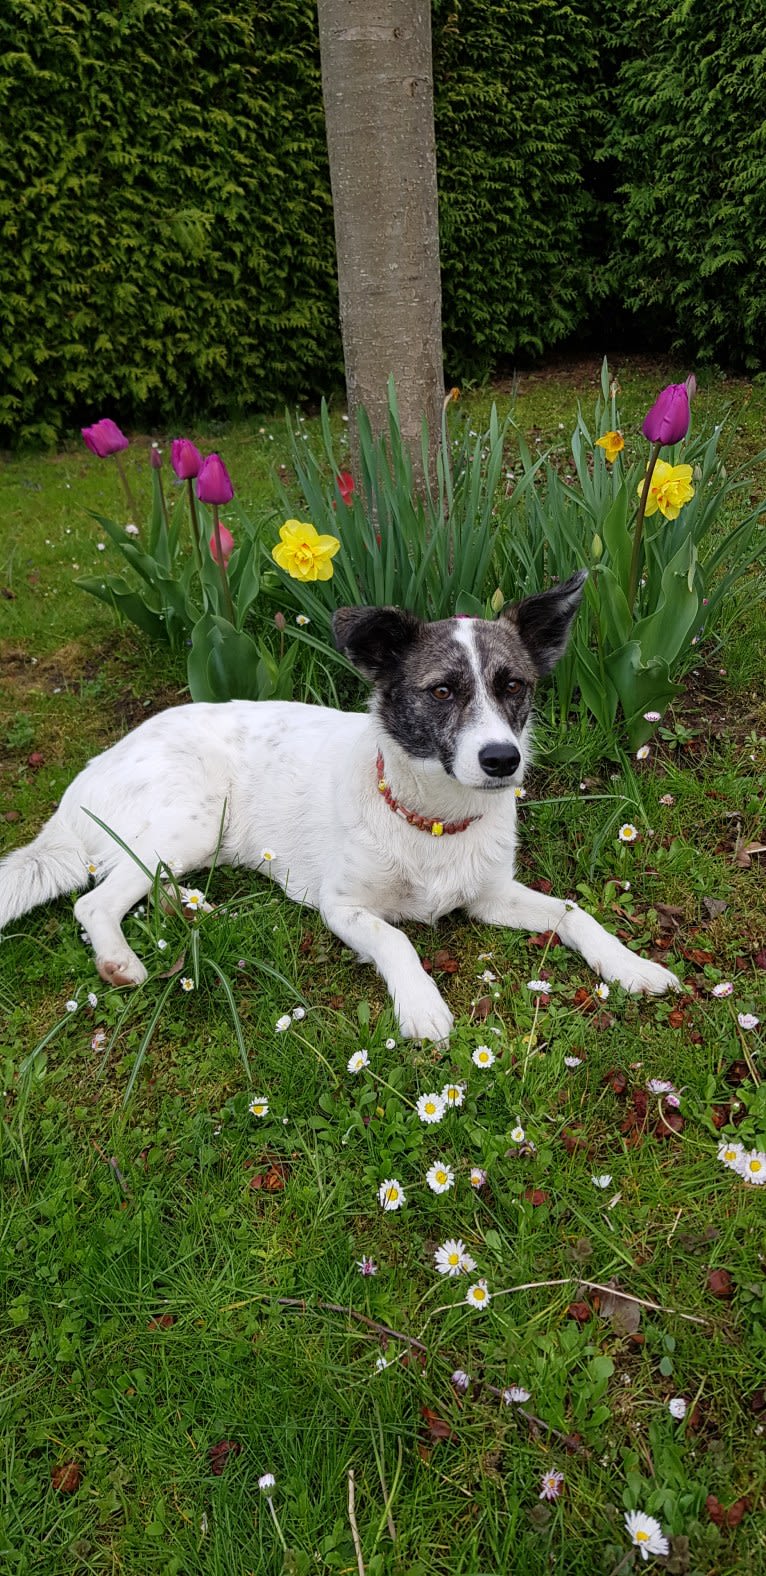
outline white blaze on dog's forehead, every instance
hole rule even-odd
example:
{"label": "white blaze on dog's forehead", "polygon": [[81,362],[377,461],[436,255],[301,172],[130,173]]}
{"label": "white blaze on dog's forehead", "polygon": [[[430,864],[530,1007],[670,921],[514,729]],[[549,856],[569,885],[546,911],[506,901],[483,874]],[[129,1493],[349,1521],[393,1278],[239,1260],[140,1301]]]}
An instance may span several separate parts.
{"label": "white blaze on dog's forehead", "polygon": [[479,762],[479,752],[487,745],[514,745],[521,751],[521,741],[510,726],[499,705],[490,692],[476,638],[477,627],[481,621],[469,619],[456,621],[453,638],[466,654],[474,681],[474,699],[470,711],[470,720],[458,735],[452,769],[455,778],[467,786],[486,786],[487,777]]}

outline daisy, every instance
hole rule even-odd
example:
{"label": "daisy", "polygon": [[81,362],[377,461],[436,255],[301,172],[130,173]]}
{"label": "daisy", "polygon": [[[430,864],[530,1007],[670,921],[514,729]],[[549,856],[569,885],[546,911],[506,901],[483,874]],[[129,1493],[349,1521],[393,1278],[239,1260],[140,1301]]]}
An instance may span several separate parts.
{"label": "daisy", "polygon": [[91,1039],[91,1046],[92,1050],[97,1051],[102,1048],[106,1040],[106,1030],[100,1029],[95,1031]]}
{"label": "daisy", "polygon": [[248,1108],[251,1114],[257,1117],[262,1118],[268,1114],[269,1108],[268,1100],[264,1097],[254,1097],[250,1103]]}
{"label": "daisy", "polygon": [[205,904],[205,897],[203,892],[198,889],[191,889],[181,888],[181,897],[184,905],[194,911],[201,911]]}
{"label": "daisy", "polygon": [[295,621],[298,626],[303,627],[307,626],[310,622],[310,618],[303,614],[297,614]]}
{"label": "daisy", "polygon": [[672,1417],[677,1420],[682,1420],[686,1415],[688,1408],[688,1404],[684,1397],[673,1397],[668,1404],[668,1409]]}
{"label": "daisy", "polygon": [[513,1142],[519,1144],[523,1143],[525,1139],[525,1131],[522,1126],[518,1125],[511,1130],[510,1137]]}
{"label": "daisy", "polygon": [[655,1078],[648,1080],[646,1085],[648,1092],[656,1095],[674,1093],[674,1087],[671,1081]]}
{"label": "daisy", "polygon": [[86,863],[86,870],[91,876],[95,876],[98,872],[98,864],[92,860]]}
{"label": "daisy", "polygon": [[521,800],[526,798],[526,789],[520,786],[514,787],[514,796],[517,800]]}
{"label": "daisy", "polygon": [[538,1498],[553,1501],[561,1496],[564,1480],[564,1474],[559,1471],[550,1471],[543,1474],[541,1481],[541,1490]]}
{"label": "daisy", "polygon": [[386,1179],[380,1185],[378,1191],[379,1202],[384,1211],[396,1211],[406,1202],[404,1193],[400,1183],[397,1179]]}
{"label": "daisy", "polygon": [[601,981],[594,989],[594,994],[600,1001],[605,1001],[609,998],[610,992],[609,986],[605,982]]}
{"label": "daisy", "polygon": [[661,713],[655,710],[650,710],[643,714],[645,721],[652,723],[656,723],[660,721]]}
{"label": "daisy", "polygon": [[261,1491],[267,1493],[271,1491],[275,1486],[275,1476],[271,1473],[266,1473],[258,1478],[258,1486]]}
{"label": "daisy", "polygon": [[478,1167],[473,1167],[470,1173],[470,1182],[472,1187],[477,1190],[484,1186],[487,1180],[487,1171]]}
{"label": "daisy", "polygon": [[292,1019],[290,1014],[288,1013],[281,1015],[275,1025],[275,1033],[281,1033],[285,1032],[291,1027]]}
{"label": "daisy", "polygon": [[591,1177],[592,1184],[597,1188],[601,1190],[605,1190],[612,1184],[612,1176],[609,1174],[602,1174],[600,1175]]}
{"label": "daisy", "polygon": [[71,999],[66,1001],[65,1006],[66,1013],[73,1013],[78,1010],[79,1004],[76,999]]}
{"label": "daisy", "polygon": [[675,798],[672,794],[668,793],[660,797],[659,802],[662,805],[669,807],[675,805]]}
{"label": "daisy", "polygon": [[520,1404],[526,1403],[531,1397],[531,1392],[520,1386],[514,1385],[504,1389],[502,1396],[505,1405]]}
{"label": "daisy", "polygon": [[390,1051],[396,1047],[396,1040],[393,1038],[388,1038],[385,1042],[385,1048]]}
{"label": "daisy", "polygon": [[742,1143],[726,1140],[720,1144],[717,1153],[718,1160],[731,1169],[737,1170],[746,1153]]}
{"label": "daisy", "polygon": [[492,961],[494,955],[491,951],[489,952],[483,952],[478,955],[477,960],[478,963]]}
{"label": "daisy", "polygon": [[181,977],[180,984],[181,988],[184,992],[188,993],[194,990],[194,981],[188,977]]}
{"label": "daisy", "polygon": [[574,1055],[564,1056],[564,1063],[566,1067],[573,1070],[582,1065],[582,1058]]}
{"label": "daisy", "polygon": [[491,970],[487,969],[479,976],[482,981],[487,984],[492,984],[497,982],[497,977]]}
{"label": "daisy", "polygon": [[360,1274],[364,1277],[370,1277],[378,1274],[378,1268],[374,1261],[369,1257],[364,1257],[355,1263]]}
{"label": "daisy", "polygon": [[440,1122],[444,1114],[445,1104],[443,1096],[436,1092],[421,1094],[416,1103],[417,1114],[422,1122],[431,1125]]}
{"label": "daisy", "polygon": [[732,982],[726,981],[721,981],[713,987],[711,993],[714,998],[723,998],[732,995],[734,990],[734,986]]}
{"label": "daisy", "polygon": [[676,1110],[680,1108],[681,1101],[679,1095],[675,1092],[671,1092],[665,1096],[665,1103],[667,1107]]}
{"label": "daisy", "polygon": [[268,863],[272,862],[276,856],[274,851],[267,847],[265,847],[260,852],[260,858],[261,862]]}
{"label": "daisy", "polygon": [[470,1376],[464,1371],[458,1369],[451,1374],[451,1382],[454,1389],[460,1393],[465,1393],[470,1385]]}
{"label": "daisy", "polygon": [[465,1086],[461,1084],[446,1084],[441,1092],[441,1097],[446,1108],[454,1108],[462,1106],[464,1100]]}
{"label": "daisy", "polygon": [[426,1181],[430,1189],[437,1194],[441,1194],[451,1189],[454,1184],[454,1173],[452,1168],[448,1163],[441,1161],[435,1163],[428,1171],[426,1175]]}
{"label": "daisy", "polygon": [[749,1013],[739,1013],[737,1016],[737,1021],[741,1029],[746,1030],[752,1030],[758,1027],[760,1020],[756,1015]]}
{"label": "daisy", "polygon": [[87,997],[87,1001],[89,1006],[94,1009],[98,1003],[98,997],[94,992],[90,992]]}
{"label": "daisy", "polygon": [[639,837],[638,829],[631,823],[624,823],[619,829],[618,834],[619,840],[626,844],[632,843]]}
{"label": "daisy", "polygon": [[534,979],[527,982],[527,989],[536,993],[547,993],[549,989],[549,982],[541,979]]}
{"label": "daisy", "polygon": [[294,1022],[302,1021],[306,1016],[306,1008],[299,1006],[292,1010],[292,1018]]}
{"label": "daisy", "polygon": [[168,943],[165,938],[158,939],[156,944],[158,949],[162,951],[166,950]]}
{"label": "daisy", "polygon": [[464,1243],[459,1239],[448,1239],[434,1251],[434,1259],[436,1268],[440,1274],[452,1277],[456,1276],[463,1272],[472,1272],[476,1267],[475,1261],[467,1254]]}
{"label": "daisy", "polygon": [[350,1073],[357,1073],[363,1068],[370,1065],[370,1059],[366,1049],[361,1049],[352,1054],[347,1064],[347,1068]]}
{"label": "daisy", "polygon": [[478,1067],[485,1069],[491,1067],[495,1060],[495,1055],[491,1049],[485,1045],[481,1045],[476,1048],[472,1054],[472,1061]]}
{"label": "daisy", "polygon": [[128,522],[124,528],[125,534],[135,537],[139,535],[139,529],[133,522]]}
{"label": "daisy", "polygon": [[377,1372],[384,1371],[389,1365],[390,1360],[381,1354],[376,1360],[375,1368]]}
{"label": "daisy", "polygon": [[641,761],[646,760],[650,755],[651,752],[649,744],[643,744],[636,752],[636,760]]}
{"label": "daisy", "polygon": [[743,1154],[735,1169],[748,1182],[755,1185],[762,1185],[766,1183],[766,1152],[753,1150]]}
{"label": "daisy", "polygon": [[646,1560],[652,1555],[668,1556],[669,1550],[669,1541],[662,1533],[661,1525],[653,1518],[639,1511],[630,1511],[625,1513],[625,1527],[634,1545],[640,1550],[642,1558]]}
{"label": "daisy", "polygon": [[477,1309],[483,1309],[489,1304],[491,1297],[485,1279],[481,1279],[469,1287],[464,1301],[471,1307]]}

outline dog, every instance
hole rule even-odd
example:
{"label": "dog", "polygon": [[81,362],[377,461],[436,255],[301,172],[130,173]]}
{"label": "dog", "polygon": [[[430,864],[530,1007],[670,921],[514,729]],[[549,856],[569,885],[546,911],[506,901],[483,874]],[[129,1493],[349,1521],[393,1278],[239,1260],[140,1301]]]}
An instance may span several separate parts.
{"label": "dog", "polygon": [[318,910],[329,930],[379,971],[394,1002],[402,1037],[439,1042],[448,1039],[454,1016],[397,922],[408,919],[430,924],[458,907],[483,924],[557,933],[602,978],[631,992],[656,994],[680,987],[672,972],[633,953],[574,903],[528,889],[514,879],[518,790],[529,755],[534,685],[564,653],[587,573],[580,572],[561,585],[505,608],[495,621],[458,617],[429,623],[400,608],[341,607],[333,618],[335,644],[374,686],[368,713],[350,713],[297,702],[235,702],[178,706],[152,717],[83,768],[36,839],[0,862],[0,927],[39,904],[87,886],[94,865],[100,879],[74,903],[74,915],[91,941],[100,977],[115,985],[140,985],[148,972],[125,940],[120,923],[129,909],[147,895],[158,863],[176,875],[220,863],[258,868],[299,902]]}

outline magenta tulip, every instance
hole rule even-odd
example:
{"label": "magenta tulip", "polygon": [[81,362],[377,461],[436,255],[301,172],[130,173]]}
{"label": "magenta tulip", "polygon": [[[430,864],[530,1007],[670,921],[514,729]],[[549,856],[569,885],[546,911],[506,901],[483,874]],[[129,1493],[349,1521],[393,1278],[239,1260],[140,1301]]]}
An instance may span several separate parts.
{"label": "magenta tulip", "polygon": [[201,502],[220,506],[229,502],[234,496],[234,490],[226,466],[218,454],[212,454],[203,461],[197,480],[197,495]]}
{"label": "magenta tulip", "polygon": [[688,431],[690,422],[689,389],[686,384],[673,384],[666,387],[660,394],[644,420],[642,431],[645,437],[652,443],[663,445],[673,445],[685,437]]}
{"label": "magenta tulip", "polygon": [[219,529],[221,558],[219,554],[215,532],[212,533],[209,539],[209,547],[211,555],[216,563],[222,563],[226,566],[236,546],[233,535],[224,525],[220,524]]}
{"label": "magenta tulip", "polygon": [[128,447],[129,441],[116,424],[108,418],[104,418],[91,426],[81,429],[82,436],[88,448],[99,458],[104,458],[121,451]]}
{"label": "magenta tulip", "polygon": [[198,476],[203,462],[200,452],[191,441],[184,438],[173,439],[171,446],[171,463],[176,476],[181,480],[187,480]]}

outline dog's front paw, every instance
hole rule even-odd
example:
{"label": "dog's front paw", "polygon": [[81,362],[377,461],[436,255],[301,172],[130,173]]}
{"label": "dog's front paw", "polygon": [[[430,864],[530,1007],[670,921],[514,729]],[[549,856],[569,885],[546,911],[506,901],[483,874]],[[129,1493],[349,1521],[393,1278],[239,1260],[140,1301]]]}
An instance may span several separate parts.
{"label": "dog's front paw", "polygon": [[619,967],[612,973],[604,971],[603,977],[618,983],[627,991],[633,994],[661,995],[670,990],[679,992],[682,988],[681,983],[675,974],[660,964],[633,954],[625,948],[625,957],[621,959]]}
{"label": "dog's front paw", "polygon": [[454,1023],[453,1014],[435,986],[424,976],[424,984],[430,987],[427,991],[421,987],[405,996],[397,995],[395,1005],[401,1033],[404,1038],[440,1042],[447,1041]]}
{"label": "dog's front paw", "polygon": [[121,956],[113,958],[96,958],[96,964],[99,975],[107,983],[116,986],[137,986],[143,984],[148,977],[146,968],[132,951],[128,950]]}

